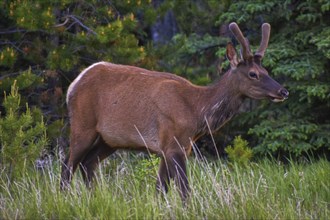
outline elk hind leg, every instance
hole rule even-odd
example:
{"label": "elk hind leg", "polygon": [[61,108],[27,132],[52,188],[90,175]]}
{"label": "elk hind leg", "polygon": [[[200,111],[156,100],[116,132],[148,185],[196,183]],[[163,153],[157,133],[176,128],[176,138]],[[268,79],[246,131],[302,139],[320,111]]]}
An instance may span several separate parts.
{"label": "elk hind leg", "polygon": [[65,160],[63,166],[62,164],[61,183],[61,189],[63,189],[67,188],[70,183],[72,179],[72,177],[78,165],[83,159],[93,146],[93,144],[97,136],[97,135],[96,131],[92,129],[76,132],[73,130],[71,131],[70,142],[70,152],[66,159]]}
{"label": "elk hind leg", "polygon": [[100,135],[92,150],[91,149],[80,164],[80,168],[83,178],[85,182],[88,187],[91,187],[91,183],[94,176],[95,170],[95,169],[100,162],[109,156],[116,151],[115,149],[105,143]]}

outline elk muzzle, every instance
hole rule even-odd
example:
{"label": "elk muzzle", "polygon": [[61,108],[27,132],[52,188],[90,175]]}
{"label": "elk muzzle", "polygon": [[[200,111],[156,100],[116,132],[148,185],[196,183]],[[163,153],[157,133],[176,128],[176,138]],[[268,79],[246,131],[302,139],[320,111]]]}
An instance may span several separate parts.
{"label": "elk muzzle", "polygon": [[289,94],[288,90],[284,89],[286,88],[282,88],[278,90],[277,95],[278,96],[270,96],[270,100],[273,102],[281,102],[288,98]]}

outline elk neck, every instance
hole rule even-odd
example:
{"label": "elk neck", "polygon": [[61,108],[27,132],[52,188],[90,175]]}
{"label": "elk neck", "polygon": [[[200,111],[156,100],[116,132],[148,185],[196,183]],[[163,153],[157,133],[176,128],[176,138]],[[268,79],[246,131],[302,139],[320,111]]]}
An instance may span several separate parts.
{"label": "elk neck", "polygon": [[238,82],[231,78],[233,77],[231,71],[231,69],[220,78],[218,82],[212,85],[205,87],[200,97],[199,104],[200,114],[199,121],[200,129],[199,134],[205,134],[211,132],[217,131],[238,112],[240,107],[244,100],[244,96],[240,92],[238,86]]}

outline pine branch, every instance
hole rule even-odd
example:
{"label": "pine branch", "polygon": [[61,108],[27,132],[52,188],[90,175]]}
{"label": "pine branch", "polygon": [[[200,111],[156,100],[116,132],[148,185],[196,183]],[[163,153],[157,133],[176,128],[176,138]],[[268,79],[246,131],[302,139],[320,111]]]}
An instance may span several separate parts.
{"label": "pine branch", "polygon": [[53,27],[59,27],[64,26],[68,23],[69,19],[72,19],[74,22],[69,25],[66,29],[68,29],[73,26],[73,25],[78,24],[83,28],[89,32],[95,35],[97,35],[97,33],[90,28],[88,27],[79,20],[76,16],[72,15],[67,15],[65,18],[67,19],[61,24],[56,25]]}

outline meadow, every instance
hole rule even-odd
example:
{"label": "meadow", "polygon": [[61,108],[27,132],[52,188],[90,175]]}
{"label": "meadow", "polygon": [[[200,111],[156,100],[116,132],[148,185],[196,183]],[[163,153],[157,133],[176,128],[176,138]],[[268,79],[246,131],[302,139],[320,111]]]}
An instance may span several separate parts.
{"label": "meadow", "polygon": [[329,181],[330,165],[329,161],[323,159],[312,162],[291,162],[285,164],[269,159],[265,159],[245,165],[241,165],[221,160],[206,160],[194,158],[189,158],[188,165],[188,172],[191,189],[191,194],[187,204],[183,205],[173,182],[167,195],[157,195],[155,188],[155,183],[158,159],[154,157],[150,159],[125,156],[110,159],[101,164],[97,172],[95,183],[92,189],[86,188],[79,173],[74,176],[74,180],[69,190],[65,192],[59,191],[60,169],[60,164],[57,159],[44,169],[26,171],[21,178],[11,179],[4,168],[0,170],[0,219],[330,219],[330,185]]}

